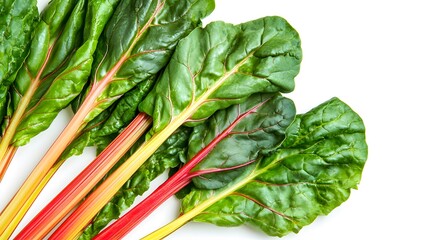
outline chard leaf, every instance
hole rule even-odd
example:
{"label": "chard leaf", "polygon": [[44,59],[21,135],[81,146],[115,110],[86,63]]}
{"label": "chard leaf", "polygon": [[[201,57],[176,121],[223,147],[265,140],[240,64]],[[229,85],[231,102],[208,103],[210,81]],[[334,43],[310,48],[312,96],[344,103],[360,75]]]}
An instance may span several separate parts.
{"label": "chard leaf", "polygon": [[[261,157],[262,152],[274,149],[284,140],[285,133],[284,129],[291,123],[295,116],[295,108],[292,101],[283,97],[279,94],[256,94],[243,103],[232,106],[225,110],[216,112],[208,121],[194,128],[193,132],[190,138],[188,150],[188,159],[192,159],[196,154],[202,150],[211,149],[209,154],[198,165],[191,170],[195,173],[207,173],[193,178],[193,182],[196,187],[206,189],[216,189],[225,186],[243,173],[244,168],[239,166],[250,164]],[[215,143],[217,144],[212,148],[210,147]]]}
{"label": "chard leaf", "polygon": [[28,54],[29,46],[34,27],[39,19],[39,15],[37,7],[37,0],[15,0],[11,1],[2,1],[0,8],[0,85],[9,86],[14,79],[13,76],[20,67],[26,56]]}
{"label": "chard leaf", "polygon": [[[14,98],[15,108],[19,104],[27,104],[25,113],[21,117],[12,142],[17,147],[25,144],[34,136],[48,128],[59,112],[70,104],[73,99],[81,92],[90,74],[93,61],[93,54],[97,46],[98,39],[119,0],[106,1],[98,0],[69,0],[63,1],[53,0],[42,15],[42,21],[39,25],[39,32],[36,31],[36,41],[33,41],[33,46],[27,64],[29,66],[20,70],[15,88]],[[22,95],[30,99],[28,103],[20,102]]]}
{"label": "chard leaf", "polygon": [[122,0],[116,9],[100,40],[96,53],[95,67],[91,77],[91,82],[85,94],[97,94],[96,98],[91,111],[86,116],[84,122],[86,123],[94,119],[97,115],[110,106],[125,93],[141,82],[153,79],[156,75],[167,63],[178,41],[185,36],[193,29],[201,24],[200,19],[208,15],[214,9],[214,0]]}
{"label": "chard leaf", "polygon": [[278,236],[283,236],[291,232],[298,232],[302,227],[311,223],[318,215],[325,215],[346,200],[349,196],[351,188],[356,188],[360,180],[362,171],[367,157],[367,146],[365,140],[365,129],[361,118],[346,105],[338,99],[334,98],[305,114],[297,116],[296,120],[286,129],[286,140],[277,152],[248,167],[246,172],[235,181],[224,188],[217,190],[203,190],[195,189],[183,200],[182,211],[186,213],[196,207],[210,201],[211,205],[194,218],[195,221],[212,223],[222,226],[236,226],[246,223],[256,226],[269,235]]}
{"label": "chard leaf", "polygon": [[[138,171],[134,174],[105,206],[100,211],[93,220],[89,226],[87,226],[79,238],[81,240],[93,238],[97,234],[112,220],[119,218],[120,214],[131,206],[137,196],[141,195],[148,190],[151,181],[168,169],[175,167],[180,163],[181,159],[185,158],[185,154],[191,129],[184,127],[182,127],[174,134],[150,157],[148,161],[141,166]],[[141,138],[140,141],[135,144],[128,154],[123,157],[123,160],[118,163],[110,172],[112,172],[126,160],[143,142],[145,138]]]}
{"label": "chard leaf", "polygon": [[28,54],[32,34],[39,17],[36,0],[15,0],[13,1],[3,1],[0,5],[0,88],[0,124],[2,124],[2,133],[7,125],[10,114],[8,110],[11,98],[8,92],[10,86],[15,79],[17,71],[21,66],[25,58]]}
{"label": "chard leaf", "polygon": [[[243,101],[253,93],[262,92],[291,92],[294,87],[294,77],[298,74],[301,57],[300,39],[297,32],[283,19],[279,17],[267,17],[235,26],[221,22],[210,23],[204,28],[197,28],[187,37],[180,42],[166,69],[154,89],[142,103],[140,109],[153,117],[154,121],[153,133],[159,132],[176,119],[186,119],[189,125],[193,125],[200,121],[205,119],[218,110]],[[188,115],[193,116],[188,119]]]}

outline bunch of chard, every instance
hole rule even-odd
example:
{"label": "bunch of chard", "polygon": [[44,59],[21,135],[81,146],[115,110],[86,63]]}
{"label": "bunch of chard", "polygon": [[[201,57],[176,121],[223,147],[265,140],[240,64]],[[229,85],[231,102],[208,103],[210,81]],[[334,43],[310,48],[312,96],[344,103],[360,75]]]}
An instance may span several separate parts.
{"label": "bunch of chard", "polygon": [[[159,72],[168,61],[178,41],[196,27],[200,25],[200,19],[208,14],[213,10],[214,4],[212,0],[190,0],[186,1],[170,0],[160,1],[122,0],[115,9],[116,1],[97,0],[89,1],[80,0],[76,6],[72,1],[57,0],[50,3],[46,11],[45,17],[58,25],[41,23],[39,31],[51,31],[50,26],[58,26],[54,30],[58,30],[60,15],[70,22],[77,13],[84,15],[85,6],[88,6],[85,25],[82,17],[79,26],[86,26],[83,32],[76,31],[74,38],[68,37],[69,41],[75,39],[79,39],[79,33],[88,38],[73,56],[67,68],[51,82],[50,89],[43,97],[37,96],[47,104],[36,104],[36,106],[46,106],[51,108],[49,112],[59,108],[56,103],[60,102],[69,104],[79,93],[77,85],[82,89],[85,82],[77,84],[71,83],[82,75],[88,76],[90,72],[89,67],[93,66],[89,82],[84,94],[77,100],[80,107],[68,125],[60,135],[24,183],[0,216],[0,234],[8,237],[43,187],[65,159],[76,152],[70,150],[67,154],[63,154],[68,145],[81,136],[87,124],[127,92],[133,89],[137,84],[147,84],[142,88],[148,90]],[[49,57],[56,49],[53,44],[58,41],[49,37],[42,43],[49,43],[38,50],[46,50]],[[65,11],[60,11],[59,6],[75,6],[70,16],[64,15]],[[46,60],[42,62],[43,70],[45,65],[50,69],[57,69]],[[39,116],[39,112],[30,114],[34,126],[35,116]],[[62,79],[70,85],[61,84],[55,79]],[[39,88],[46,90],[47,86],[42,83]],[[88,63],[88,68],[81,69],[82,65]],[[36,36],[45,37],[45,35],[36,32]],[[91,65],[93,52],[95,60]],[[106,28],[102,27],[109,20]],[[80,6],[82,11],[75,10]],[[71,55],[60,55],[67,58]],[[52,117],[52,114],[46,114],[47,117]],[[65,30],[70,24],[65,24]],[[65,34],[64,30],[59,38]],[[26,113],[32,112],[27,109]],[[79,54],[81,49],[83,54]]]}
{"label": "bunch of chard", "polygon": [[[60,165],[70,156],[81,153],[86,146],[95,145],[101,150],[96,159],[61,192],[17,235],[15,239],[39,239],[45,237],[67,214],[71,213],[51,235],[50,239],[102,239],[120,239],[172,195],[179,193],[183,197],[181,217],[143,239],[162,239],[190,220],[213,223],[222,226],[236,226],[246,223],[257,226],[269,235],[283,236],[292,231],[296,232],[322,214],[328,213],[348,198],[351,189],[358,184],[367,155],[363,121],[346,104],[335,98],[304,114],[296,116],[293,102],[282,95],[293,90],[302,57],[298,33],[281,17],[267,17],[237,25],[217,21],[200,28],[200,20],[213,10],[214,2],[210,0],[160,0],[156,1],[122,0],[102,33],[96,32],[95,57],[89,83],[79,82],[80,91],[67,100],[67,106],[74,98],[73,107],[76,114],[0,217],[1,237],[8,237],[45,184]],[[149,188],[149,182],[169,168],[177,168],[170,178],[141,203],[102,232],[98,234],[110,221],[115,219]],[[98,26],[96,14],[104,12],[100,1],[90,1],[84,4],[86,18],[82,40],[95,29],[87,30],[87,26]],[[109,9],[113,12],[116,1]]]}
{"label": "bunch of chard", "polygon": [[[101,183],[57,230],[51,237],[55,239],[74,237],[89,223],[94,216],[114,195],[121,187],[157,149],[163,142],[183,124],[194,125],[204,121],[217,110],[245,101],[252,93],[265,92],[290,92],[294,86],[293,78],[298,74],[301,53],[299,37],[292,27],[283,19],[278,17],[268,17],[235,26],[221,22],[210,23],[206,28],[198,28],[180,42],[168,65],[153,89],[139,107],[152,115],[154,124],[145,143],[115,171]],[[118,160],[119,155],[111,159],[105,158],[99,158],[90,165],[58,197],[55,203],[50,203],[54,208],[44,209],[41,213],[39,220],[46,219],[60,215],[64,215],[74,207],[69,204],[76,204],[81,198],[84,190],[89,192],[88,184],[94,185]],[[105,151],[117,147],[111,145]],[[272,29],[265,26],[277,26]]]}
{"label": "bunch of chard", "polygon": [[166,200],[192,182],[200,188],[217,189],[226,185],[242,174],[246,168],[261,159],[263,155],[275,149],[284,139],[286,127],[291,123],[295,116],[295,108],[292,101],[278,94],[256,94],[243,103],[232,106],[224,110],[217,112],[204,123],[194,128],[191,134],[188,147],[188,161],[173,175],[148,197],[124,216],[100,234],[94,239],[119,239],[146,217]]}
{"label": "bunch of chard", "polygon": [[[12,94],[12,99],[16,106],[0,145],[0,155],[15,150],[9,150],[26,143],[34,136],[47,128],[61,110],[67,106],[81,92],[90,74],[93,61],[93,54],[97,46],[99,37],[106,23],[110,17],[118,1],[55,0],[50,2],[48,6],[41,15],[41,19],[35,30],[29,54],[16,78]],[[0,217],[0,236],[7,237],[11,234],[43,187],[42,185],[36,189],[24,185],[13,199],[3,211]],[[55,172],[59,165],[55,168],[46,170],[42,172],[35,170],[39,175],[43,174],[47,177],[40,179],[44,185]],[[32,184],[38,184],[30,180]]]}

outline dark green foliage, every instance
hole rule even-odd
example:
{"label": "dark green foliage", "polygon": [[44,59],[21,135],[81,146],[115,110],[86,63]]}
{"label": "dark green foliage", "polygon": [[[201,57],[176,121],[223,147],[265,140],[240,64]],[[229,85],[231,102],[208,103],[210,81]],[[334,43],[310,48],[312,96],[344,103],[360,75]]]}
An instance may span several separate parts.
{"label": "dark green foliage", "polygon": [[[28,53],[32,35],[35,27],[39,18],[36,0],[2,0],[0,3],[0,125],[2,125],[2,132],[8,123],[8,119],[11,114],[10,103],[10,99],[9,88],[15,79],[17,71],[21,67],[24,60]],[[7,117],[3,119],[6,115]]]}
{"label": "dark green foliage", "polygon": [[367,156],[367,146],[365,140],[365,129],[361,119],[351,108],[335,98],[302,115],[298,115],[296,119],[286,130],[286,139],[281,147],[272,155],[248,167],[243,174],[224,188],[217,190],[201,190],[194,188],[190,194],[184,198],[182,206],[183,212],[187,212],[205,200],[218,197],[217,201],[194,219],[196,221],[213,223],[222,226],[236,226],[247,223],[258,227],[266,233],[275,236],[283,236],[291,232],[298,232],[302,227],[311,223],[318,215],[325,215],[349,198],[351,188],[356,188],[360,180],[362,172]]}
{"label": "dark green foliage", "polygon": [[197,28],[187,37],[180,42],[166,69],[154,89],[138,108],[153,117],[154,123],[153,132],[159,132],[186,111],[192,110],[192,117],[186,124],[193,125],[204,120],[217,110],[242,102],[251,95],[258,92],[291,92],[294,87],[294,78],[298,73],[301,60],[300,40],[298,34],[282,17],[267,17],[241,24],[236,26],[222,22],[209,23],[205,28]]}
{"label": "dark green foliage", "polygon": [[[192,172],[204,171],[217,172],[202,175],[193,178],[193,182],[197,188],[211,189],[215,189],[223,187],[242,174],[244,169],[238,166],[248,164],[261,158],[263,152],[275,149],[284,139],[285,133],[284,129],[292,122],[295,117],[295,108],[292,101],[283,97],[279,94],[256,94],[240,104],[234,105],[224,110],[216,112],[209,120],[194,128],[193,132],[190,138],[188,154],[188,159],[192,159],[196,154],[221,137],[223,132],[227,130],[231,132],[220,140],[210,152],[197,166],[192,169]],[[226,170],[224,169],[238,168],[233,170]],[[222,174],[217,173],[222,170]]]}

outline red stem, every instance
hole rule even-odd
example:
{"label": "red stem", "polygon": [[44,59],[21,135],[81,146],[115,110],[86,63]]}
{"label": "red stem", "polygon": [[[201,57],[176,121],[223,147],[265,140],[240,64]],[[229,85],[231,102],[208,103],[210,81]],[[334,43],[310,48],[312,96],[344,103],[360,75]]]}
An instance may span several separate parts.
{"label": "red stem", "polygon": [[236,169],[253,163],[253,161],[229,168],[223,169],[209,169],[202,171],[192,171],[192,169],[204,159],[213,149],[217,144],[231,134],[235,126],[248,115],[255,112],[263,103],[261,103],[248,111],[240,114],[234,122],[211,141],[207,146],[203,148],[188,162],[172,176],[145,199],[111,225],[94,237],[93,240],[116,239],[121,239],[148,216],[164,202],[188,184],[193,177],[199,176],[205,174]]}
{"label": "red stem", "polygon": [[118,137],[89,165],[41,211],[16,237],[15,240],[26,239],[36,239],[44,236],[87,194],[96,184],[98,179],[104,176],[108,171],[145,131],[151,123],[151,118],[144,113],[140,113]]}

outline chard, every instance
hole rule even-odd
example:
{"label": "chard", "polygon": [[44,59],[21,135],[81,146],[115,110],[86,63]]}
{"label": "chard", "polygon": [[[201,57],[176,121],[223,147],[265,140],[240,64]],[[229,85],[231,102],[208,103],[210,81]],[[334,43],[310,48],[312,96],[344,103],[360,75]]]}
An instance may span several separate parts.
{"label": "chard", "polygon": [[162,144],[173,133],[183,124],[195,125],[205,120],[217,110],[245,101],[250,95],[260,92],[289,92],[293,90],[294,84],[294,78],[298,73],[301,60],[301,54],[300,41],[297,33],[285,20],[279,17],[268,17],[235,26],[221,22],[210,23],[206,28],[198,28],[180,42],[168,65],[155,86],[138,108],[153,117],[153,125],[150,138],[125,162],[114,172],[95,190],[84,201],[52,235],[50,239],[67,239],[76,237],[98,212],[114,195],[121,187]]}
{"label": "chard", "polygon": [[[90,78],[90,82],[83,96],[78,111],[38,164],[2,213],[0,217],[0,232],[5,228],[15,229],[11,222],[18,223],[49,178],[45,174],[56,170],[64,160],[61,156],[69,144],[79,137],[87,124],[115,102],[124,94],[140,83],[147,82],[152,82],[159,72],[167,63],[178,41],[201,23],[200,19],[208,15],[214,8],[214,0],[154,0],[150,1],[142,0],[122,0],[118,5],[99,39],[95,40],[92,44],[98,43],[95,53],[95,60]],[[99,28],[99,15],[104,15],[106,9],[102,6],[113,2],[104,0],[95,1],[92,6],[96,10],[89,14],[85,27]],[[53,96],[46,97],[47,105],[56,107],[52,104],[48,104],[52,99],[59,100],[68,99],[69,95],[59,98],[58,94],[75,90],[74,86],[60,91],[52,91]],[[83,35],[93,36],[92,31],[85,30]],[[58,83],[58,87],[64,88],[63,84]],[[76,57],[82,57],[76,53]],[[67,1],[58,1],[62,3]]]}
{"label": "chard", "polygon": [[193,181],[195,185],[203,188],[216,189],[226,185],[237,177],[241,175],[246,166],[251,165],[266,153],[276,148],[284,139],[285,133],[284,129],[291,123],[295,116],[295,108],[292,101],[277,94],[263,95],[258,94],[249,98],[246,102],[232,106],[227,109],[217,112],[204,124],[195,127],[191,136],[188,151],[189,161],[150,195],[135,207],[93,239],[120,239],[133,228],[137,225],[166,200]]}

